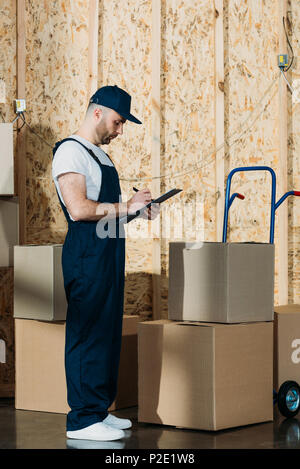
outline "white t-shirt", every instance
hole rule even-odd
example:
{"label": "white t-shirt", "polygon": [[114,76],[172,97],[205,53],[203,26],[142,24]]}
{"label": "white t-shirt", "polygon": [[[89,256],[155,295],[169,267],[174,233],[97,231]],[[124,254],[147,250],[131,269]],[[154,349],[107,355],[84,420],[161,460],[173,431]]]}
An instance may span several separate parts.
{"label": "white t-shirt", "polygon": [[[86,180],[86,184],[87,198],[91,200],[97,201],[100,193],[102,176],[101,169],[99,165],[81,144],[79,144],[73,141],[66,141],[58,148],[54,156],[52,164],[52,176],[58,193],[63,204],[65,205],[60,189],[58,181],[58,176],[65,173],[72,172],[79,173],[85,176]],[[73,138],[83,143],[87,147],[91,149],[103,165],[113,166],[113,163],[102,149],[83,138],[77,135],[72,135],[68,138]],[[69,217],[73,220],[71,216]]]}

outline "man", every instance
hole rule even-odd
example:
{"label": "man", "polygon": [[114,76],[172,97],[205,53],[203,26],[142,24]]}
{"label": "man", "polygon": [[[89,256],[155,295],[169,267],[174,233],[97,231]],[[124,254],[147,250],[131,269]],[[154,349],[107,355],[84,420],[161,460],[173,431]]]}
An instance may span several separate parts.
{"label": "man", "polygon": [[[124,438],[124,430],[131,427],[131,421],[108,414],[108,409],[116,397],[122,329],[124,287],[125,241],[119,218],[135,213],[151,201],[151,192],[147,188],[137,191],[128,202],[122,202],[118,174],[111,160],[99,145],[109,144],[112,140],[123,133],[123,126],[127,120],[141,124],[130,112],[131,98],[127,92],[115,86],[106,86],[101,88],[92,96],[83,122],[78,131],[70,137],[57,143],[53,151],[52,173],[61,205],[68,222],[68,230],[63,247],[62,262],[65,290],[68,303],[66,326],[65,364],[68,398],[68,403],[71,409],[67,416],[67,438],[107,441]],[[107,236],[97,236],[97,223],[116,220],[112,236],[107,231]],[[159,208],[155,207],[147,213],[150,220],[157,216]]]}

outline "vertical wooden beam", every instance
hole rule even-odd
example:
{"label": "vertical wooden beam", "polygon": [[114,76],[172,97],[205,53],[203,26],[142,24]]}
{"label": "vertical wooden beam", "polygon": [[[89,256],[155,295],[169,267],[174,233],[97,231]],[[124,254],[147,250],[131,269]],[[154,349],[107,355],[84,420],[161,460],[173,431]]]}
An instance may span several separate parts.
{"label": "vertical wooden beam", "polygon": [[[214,42],[215,70],[215,142],[216,148],[224,143],[224,44],[223,21],[223,0],[214,0],[215,14]],[[216,182],[216,241],[221,242],[222,240],[224,206],[225,195],[224,194],[224,181],[225,177],[224,170],[224,146],[216,152],[215,160]]]}
{"label": "vertical wooden beam", "polygon": [[[158,195],[160,192],[160,144],[161,114],[160,109],[161,81],[160,77],[161,69],[161,0],[152,0],[152,97],[151,104],[152,108],[151,151],[152,173],[153,180],[152,181],[152,193]],[[159,319],[161,316],[161,292],[160,288],[161,272],[161,250],[160,227],[160,220],[159,217],[152,222],[152,265],[153,299],[153,319]]]}
{"label": "vertical wooden beam", "polygon": [[[288,304],[288,202],[281,204],[277,211],[276,220],[278,228],[278,296],[279,304]],[[277,194],[277,199],[283,195],[288,190],[287,177],[288,177],[287,160],[288,151],[287,150],[287,86],[282,76],[279,83],[279,158]],[[285,34],[283,26],[283,17],[286,17],[287,5],[286,0],[278,0],[278,20],[279,42],[279,54],[287,53],[287,47]]]}
{"label": "vertical wooden beam", "polygon": [[[26,244],[26,125],[17,134],[17,169],[17,193],[19,200],[19,244]],[[26,13],[25,6],[25,0],[17,0],[16,6],[17,22],[17,65],[16,69],[17,75],[17,98],[22,99],[26,99],[25,79],[25,72],[26,68],[25,64],[26,60],[26,44],[25,17]],[[19,118],[18,122],[18,130],[21,126],[22,122]]]}
{"label": "vertical wooden beam", "polygon": [[89,0],[89,33],[88,56],[88,98],[97,90],[98,86],[98,37],[99,15],[99,0]]}
{"label": "vertical wooden beam", "polygon": [[97,46],[98,54],[98,87],[103,86],[103,76],[104,78],[103,69],[103,50],[104,44],[103,46],[104,38],[103,40],[104,28],[104,4],[105,0],[98,0],[98,48]]}

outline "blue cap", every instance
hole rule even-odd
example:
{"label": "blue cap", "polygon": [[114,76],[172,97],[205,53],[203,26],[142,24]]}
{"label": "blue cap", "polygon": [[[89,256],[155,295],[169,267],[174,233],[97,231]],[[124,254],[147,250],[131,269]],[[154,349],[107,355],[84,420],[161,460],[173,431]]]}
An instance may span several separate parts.
{"label": "blue cap", "polygon": [[130,113],[131,100],[131,96],[127,92],[115,85],[116,86],[104,86],[97,90],[90,100],[90,103],[93,103],[107,107],[114,110],[118,113],[125,119],[133,122],[139,124],[143,123],[135,117]]}

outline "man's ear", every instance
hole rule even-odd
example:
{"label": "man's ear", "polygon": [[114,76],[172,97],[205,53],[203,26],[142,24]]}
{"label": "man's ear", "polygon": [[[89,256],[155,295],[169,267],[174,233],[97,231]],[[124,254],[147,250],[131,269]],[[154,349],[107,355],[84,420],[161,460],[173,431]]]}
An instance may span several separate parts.
{"label": "man's ear", "polygon": [[96,107],[93,112],[93,115],[95,119],[99,122],[100,122],[103,116],[103,112],[101,108],[97,107]]}

